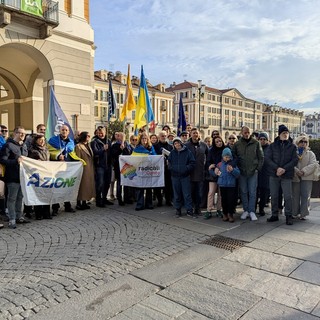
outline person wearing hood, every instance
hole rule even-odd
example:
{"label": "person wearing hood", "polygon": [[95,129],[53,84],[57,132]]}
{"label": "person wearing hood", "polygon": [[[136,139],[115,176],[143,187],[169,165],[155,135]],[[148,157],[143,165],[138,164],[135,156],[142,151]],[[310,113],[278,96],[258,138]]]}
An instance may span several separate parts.
{"label": "person wearing hood", "polygon": [[234,222],[234,214],[236,207],[236,203],[234,200],[237,196],[237,187],[236,180],[240,175],[240,171],[238,167],[233,164],[233,158],[231,150],[227,146],[222,152],[222,161],[218,163],[215,167],[209,169],[210,175],[217,177],[217,184],[220,189],[223,214],[222,220],[225,221]]}
{"label": "person wearing hood", "polygon": [[278,130],[278,136],[268,149],[266,155],[266,160],[269,176],[269,183],[271,198],[272,216],[266,220],[269,222],[274,222],[279,220],[278,214],[279,212],[278,206],[279,194],[279,188],[282,188],[285,205],[286,225],[293,225],[292,218],[292,181],[294,174],[294,168],[298,162],[297,148],[295,144],[293,144],[292,139],[289,134],[289,130],[285,125],[281,124]]}
{"label": "person wearing hood", "polygon": [[300,218],[300,220],[305,220],[305,216],[309,215],[310,205],[310,201],[312,189],[313,181],[313,174],[316,169],[318,165],[315,154],[310,150],[309,145],[309,138],[305,135],[301,135],[296,138],[295,142],[297,149],[298,162],[294,168],[294,175],[292,184],[293,206],[292,210],[292,214],[294,218]]}
{"label": "person wearing hood", "polygon": [[7,201],[8,212],[9,220],[9,228],[14,229],[16,228],[16,223],[26,223],[31,221],[25,219],[22,214],[22,199],[23,197],[20,182],[19,167],[22,160],[22,156],[27,156],[28,152],[27,148],[24,142],[25,138],[25,128],[19,126],[14,129],[13,138],[8,138],[7,142],[3,147],[1,151],[1,163],[5,165],[6,170],[5,171],[4,179],[7,185],[8,192]]}
{"label": "person wearing hood", "polygon": [[179,137],[176,137],[173,141],[173,149],[170,153],[168,160],[168,169],[170,170],[173,190],[173,203],[176,210],[176,216],[179,217],[182,215],[182,205],[184,205],[187,211],[187,215],[193,216],[193,206],[191,192],[190,173],[194,170],[196,163],[195,159],[191,151],[184,145]]}
{"label": "person wearing hood", "polygon": [[249,216],[252,221],[258,220],[255,213],[256,201],[256,195],[258,172],[261,171],[264,161],[264,156],[263,151],[260,144],[250,133],[250,128],[244,125],[241,130],[242,137],[236,142],[233,149],[233,153],[237,159],[239,168],[241,173],[239,179],[239,185],[241,197],[243,208],[243,212],[241,216],[241,220],[246,220]]}

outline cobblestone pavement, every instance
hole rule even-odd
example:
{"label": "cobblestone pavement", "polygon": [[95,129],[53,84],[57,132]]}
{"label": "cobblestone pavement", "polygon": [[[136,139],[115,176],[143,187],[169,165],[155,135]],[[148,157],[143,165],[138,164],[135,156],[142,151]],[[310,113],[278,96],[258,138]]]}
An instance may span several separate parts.
{"label": "cobblestone pavement", "polygon": [[114,210],[93,208],[89,210],[70,214],[63,213],[52,220],[33,221],[26,225],[18,225],[17,230],[4,229],[0,230],[0,319],[25,319],[41,310],[60,303],[139,268],[183,250],[205,239],[205,235],[118,211],[116,205]]}

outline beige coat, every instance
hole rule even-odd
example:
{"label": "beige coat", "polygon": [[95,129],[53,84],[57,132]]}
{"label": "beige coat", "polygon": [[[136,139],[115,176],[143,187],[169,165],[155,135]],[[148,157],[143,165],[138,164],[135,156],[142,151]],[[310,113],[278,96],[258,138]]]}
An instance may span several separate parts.
{"label": "beige coat", "polygon": [[89,200],[95,197],[95,186],[93,157],[93,153],[89,143],[87,146],[82,143],[78,143],[75,148],[75,152],[78,157],[82,159],[86,162],[86,164],[83,168],[83,173],[78,194],[78,200]]}
{"label": "beige coat", "polygon": [[293,178],[293,182],[300,182],[300,180],[296,172],[300,170],[304,172],[304,175],[300,177],[302,181],[303,180],[313,180],[313,174],[318,164],[317,163],[316,157],[314,153],[310,150],[306,149],[303,153],[301,159],[299,159],[298,163],[294,169],[295,173]]}

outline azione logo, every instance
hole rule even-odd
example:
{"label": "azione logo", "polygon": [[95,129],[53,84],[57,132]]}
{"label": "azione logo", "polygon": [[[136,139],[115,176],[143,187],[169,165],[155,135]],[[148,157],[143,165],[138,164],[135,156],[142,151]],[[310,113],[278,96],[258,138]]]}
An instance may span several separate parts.
{"label": "azione logo", "polygon": [[54,178],[56,177],[46,177],[40,178],[40,174],[38,173],[33,173],[30,177],[26,187],[33,186],[37,188],[65,188],[74,187],[77,177],[61,178],[63,177]]}
{"label": "azione logo", "polygon": [[134,166],[127,163],[125,163],[122,168],[120,172],[123,176],[124,178],[128,178],[129,180],[133,180],[134,177],[137,176],[136,169]]}

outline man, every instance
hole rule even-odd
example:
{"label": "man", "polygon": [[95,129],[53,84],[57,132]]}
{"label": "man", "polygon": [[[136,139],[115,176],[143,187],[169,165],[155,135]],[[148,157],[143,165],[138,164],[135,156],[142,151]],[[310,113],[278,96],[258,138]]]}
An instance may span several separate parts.
{"label": "man", "polygon": [[220,136],[220,134],[218,130],[213,130],[211,134],[211,138],[213,139],[215,137]]}
{"label": "man", "polygon": [[263,165],[264,160],[264,156],[263,151],[260,144],[256,139],[251,136],[249,127],[243,126],[241,131],[242,137],[235,143],[233,151],[238,161],[238,166],[240,170],[239,185],[241,198],[243,206],[243,212],[240,219],[245,220],[250,216],[251,221],[258,220],[255,213],[256,201],[256,195],[257,183],[258,171],[260,171]]}
{"label": "man", "polygon": [[22,160],[21,156],[27,156],[28,153],[27,148],[24,142],[25,136],[25,128],[19,126],[14,129],[13,138],[9,138],[4,146],[3,146],[1,154],[1,163],[5,165],[6,170],[5,171],[4,179],[7,184],[8,194],[7,198],[7,202],[9,221],[9,228],[14,229],[16,228],[16,223],[28,223],[30,222],[23,217],[21,209],[22,207],[22,199],[23,197],[20,182],[19,167]]}
{"label": "man", "polygon": [[161,207],[163,203],[163,200],[162,189],[164,192],[167,206],[172,206],[172,188],[171,175],[167,164],[168,154],[172,151],[173,147],[167,141],[167,132],[165,131],[161,131],[158,135],[158,142],[154,146],[155,151],[157,155],[164,155],[165,164],[164,168],[165,168],[164,176],[165,182],[165,186],[164,188],[160,187],[155,189],[156,196],[158,201],[157,206]]}
{"label": "man", "polygon": [[180,137],[183,144],[184,144],[188,141],[189,137],[189,133],[186,131],[184,131],[182,132]]}
{"label": "man", "polygon": [[[48,142],[48,147],[50,154],[50,159],[53,161],[83,161],[76,154],[74,151],[75,145],[74,140],[69,137],[69,133],[70,133],[68,125],[62,125],[60,128],[60,134],[56,136],[51,137]],[[70,202],[64,202],[65,212],[76,212],[72,207]],[[55,216],[58,214],[59,204],[52,204],[52,211],[53,209],[52,215]]]}
{"label": "man", "polygon": [[0,133],[0,151],[1,149],[4,145],[5,144],[8,137],[8,130],[6,126],[2,125],[0,125],[1,132]]}
{"label": "man", "polygon": [[193,201],[194,206],[194,210],[193,214],[196,218],[201,212],[200,207],[203,194],[203,184],[205,177],[205,166],[206,160],[208,153],[208,148],[206,144],[200,140],[199,136],[199,132],[197,128],[192,128],[191,133],[191,137],[187,143],[186,142],[186,147],[191,151],[196,161],[195,169],[191,173],[190,177],[191,183],[191,190]]}
{"label": "man", "polygon": [[278,212],[279,189],[281,186],[285,202],[286,225],[293,225],[292,218],[292,179],[294,175],[294,168],[298,162],[297,150],[290,137],[288,128],[283,124],[279,126],[278,132],[278,136],[268,149],[266,155],[266,160],[270,177],[269,182],[271,198],[272,212],[272,216],[266,220],[269,222],[279,221]]}
{"label": "man", "polygon": [[91,147],[94,154],[95,173],[96,193],[96,207],[105,207],[105,205],[113,205],[113,202],[107,200],[107,195],[110,187],[112,167],[111,169],[111,142],[106,136],[106,130],[103,126],[99,126],[96,131],[96,137],[91,143]]}

